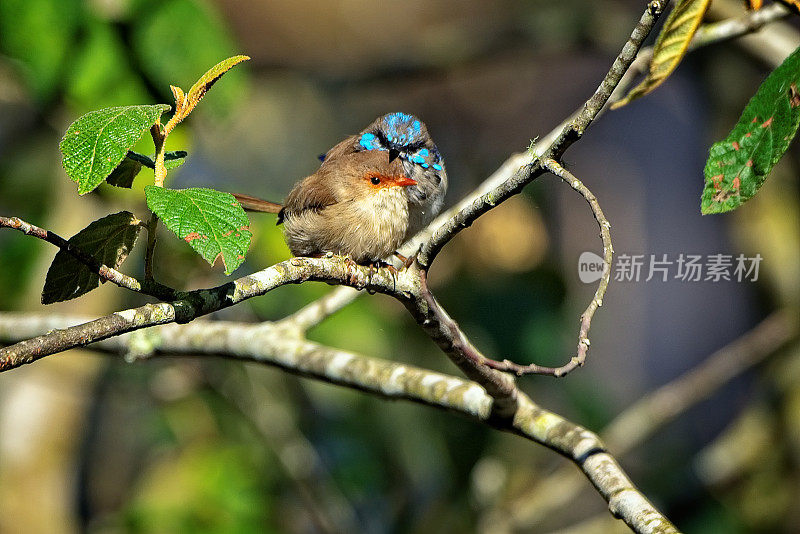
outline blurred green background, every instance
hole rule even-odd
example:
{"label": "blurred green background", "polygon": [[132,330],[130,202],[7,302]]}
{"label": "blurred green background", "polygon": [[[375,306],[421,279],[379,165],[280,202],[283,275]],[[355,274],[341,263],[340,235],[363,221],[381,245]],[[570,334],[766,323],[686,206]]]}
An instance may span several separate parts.
{"label": "blurred green background", "polygon": [[[508,157],[557,125],[592,93],[640,16],[644,1],[416,0],[402,3],[253,0],[1,0],[0,5],[0,211],[68,236],[106,214],[125,208],[146,217],[142,191],[150,175],[143,171],[130,191],[104,186],[82,198],[61,168],[58,141],[70,122],[87,111],[107,106],[172,102],[169,83],[187,88],[209,67],[232,54],[245,53],[253,59],[229,73],[169,139],[168,149],[189,151],[187,163],[168,177],[171,187],[205,186],[280,200],[295,181],[315,171],[318,154],[388,111],[413,112],[425,121],[447,162],[450,206],[489,175]],[[0,533],[497,532],[625,532],[587,482],[570,506],[542,512],[524,496],[565,461],[541,447],[449,414],[297,378],[270,368],[208,358],[161,358],[129,364],[120,357],[74,350],[0,376]],[[779,30],[765,29],[760,43],[717,45],[692,54],[662,88],[622,110],[606,114],[567,155],[566,164],[596,193],[612,225],[617,254],[762,254],[758,283],[613,282],[593,325],[588,366],[562,380],[530,376],[519,383],[537,402],[597,431],[643,394],[685,372],[777,308],[798,306],[800,274],[797,142],[755,198],[734,214],[702,218],[698,213],[703,167],[709,144],[725,135],[764,76],[800,43],[796,16]],[[687,533],[797,532],[800,514],[800,363],[796,344],[728,385],[621,459],[643,491]],[[437,296],[483,351],[493,357],[557,366],[574,351],[579,315],[595,288],[578,280],[576,260],[583,250],[599,251],[596,227],[583,200],[547,175],[458,235],[439,258],[430,276]],[[338,347],[447,372],[458,373],[397,302],[382,296],[364,296],[312,331],[311,338]],[[10,231],[0,232],[0,310],[97,315],[141,303],[136,297],[109,284],[75,301],[44,307],[38,303],[45,272],[56,251],[45,243]],[[156,253],[156,277],[178,288],[208,287],[225,279],[219,267],[211,269],[183,243],[163,230]],[[245,321],[277,319],[331,290],[324,284],[284,287],[213,317]],[[240,276],[289,257],[273,216],[253,216],[254,243]],[[715,0],[714,17],[743,14],[739,1]],[[141,242],[122,270],[138,276],[143,271]]]}

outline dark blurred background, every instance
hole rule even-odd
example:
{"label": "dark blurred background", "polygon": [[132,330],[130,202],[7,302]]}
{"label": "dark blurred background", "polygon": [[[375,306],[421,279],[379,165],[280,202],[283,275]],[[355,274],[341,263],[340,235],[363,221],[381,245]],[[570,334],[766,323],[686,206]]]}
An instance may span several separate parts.
{"label": "dark blurred background", "polygon": [[[645,1],[411,0],[407,2],[236,0],[1,0],[0,5],[0,211],[68,236],[106,214],[126,208],[145,218],[142,189],[151,175],[142,172],[131,191],[105,186],[81,198],[61,168],[58,141],[70,122],[87,111],[107,106],[172,102],[169,83],[187,89],[207,68],[238,52],[253,58],[221,79],[189,119],[170,136],[167,149],[189,151],[187,163],[168,177],[171,187],[204,186],[278,199],[319,164],[316,156],[387,111],[413,112],[425,121],[447,162],[451,206],[536,136],[545,135],[592,94],[640,16]],[[566,461],[541,447],[449,414],[304,380],[273,369],[210,358],[161,358],[129,364],[121,357],[74,350],[0,376],[0,533],[499,532],[625,532],[588,484],[565,506],[541,512],[528,492]],[[613,282],[592,327],[588,365],[563,379],[530,376],[519,383],[537,402],[597,432],[647,392],[677,377],[749,329],[774,309],[799,305],[798,143],[774,170],[758,196],[731,215],[700,217],[702,170],[710,143],[725,136],[765,75],[800,44],[797,17],[750,40],[708,47],[692,54],[655,93],[602,117],[567,154],[565,162],[597,195],[610,222],[616,255],[762,254],[758,282]],[[687,533],[797,532],[800,521],[800,359],[795,345],[734,380],[620,459],[641,489]],[[595,289],[577,278],[580,252],[601,250],[595,223],[583,200],[552,176],[545,176],[484,217],[450,243],[430,273],[439,299],[487,355],[549,365],[563,364],[575,348],[579,315]],[[382,296],[364,296],[312,331],[311,338],[331,345],[451,373],[458,373],[397,302]],[[0,234],[0,310],[97,315],[141,303],[135,296],[108,284],[75,301],[42,308],[38,297],[55,248],[9,230]],[[225,279],[219,267],[211,269],[182,242],[163,231],[156,254],[156,277],[179,288],[207,287]],[[280,318],[331,289],[311,283],[285,287],[213,317],[253,322]],[[289,257],[273,216],[253,216],[254,243],[240,276]],[[711,18],[743,15],[740,1],[715,0]],[[140,276],[144,248],[139,244],[122,270]]]}

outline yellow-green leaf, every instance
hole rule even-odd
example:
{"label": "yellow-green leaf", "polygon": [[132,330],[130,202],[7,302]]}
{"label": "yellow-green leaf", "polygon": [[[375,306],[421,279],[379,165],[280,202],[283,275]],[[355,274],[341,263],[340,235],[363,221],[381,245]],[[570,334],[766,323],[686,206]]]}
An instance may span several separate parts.
{"label": "yellow-green leaf", "polygon": [[175,100],[175,116],[183,116],[186,103],[186,96],[181,88],[170,84],[170,88],[174,96]]}
{"label": "yellow-green leaf", "polygon": [[681,0],[670,13],[654,46],[653,55],[646,78],[623,98],[612,105],[611,109],[615,109],[625,105],[635,99],[647,94],[663,83],[666,79],[675,69],[685,55],[689,45],[707,10],[711,0]]}
{"label": "yellow-green leaf", "polygon": [[176,111],[174,116],[170,121],[168,130],[188,116],[197,104],[211,87],[218,80],[235,65],[251,58],[249,56],[241,55],[237,55],[222,61],[207,71],[191,88],[185,95],[179,87],[170,86],[176,99]]}

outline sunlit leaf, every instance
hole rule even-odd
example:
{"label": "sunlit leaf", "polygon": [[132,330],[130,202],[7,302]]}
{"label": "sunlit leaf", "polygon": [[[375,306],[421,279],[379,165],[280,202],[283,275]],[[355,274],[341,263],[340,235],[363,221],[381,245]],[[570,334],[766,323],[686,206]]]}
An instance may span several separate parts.
{"label": "sunlit leaf", "polygon": [[146,186],[145,191],[148,207],[161,218],[165,225],[179,237],[185,241],[208,262],[212,265],[220,255],[224,263],[226,274],[230,274],[243,262],[251,241],[252,234],[249,229],[249,222],[244,211],[231,194],[204,188],[195,188],[175,190],[154,186]]}
{"label": "sunlit leaf", "polygon": [[234,66],[242,62],[251,59],[247,56],[243,55],[238,55],[229,58],[219,63],[207,71],[191,88],[186,96],[186,104],[183,111],[184,117],[190,113],[210,88],[226,73]]}
{"label": "sunlit leaf", "polygon": [[[133,247],[141,228],[138,224],[138,219],[131,213],[124,211],[104,217],[91,223],[67,242],[96,259],[99,263],[116,269],[122,264]],[[100,277],[70,254],[61,250],[56,255],[48,271],[41,298],[43,305],[72,299],[82,295],[98,287],[100,283]]]}
{"label": "sunlit leaf", "polygon": [[648,73],[643,81],[629,92],[625,97],[613,104],[610,108],[615,109],[625,105],[631,101],[647,94],[663,83],[674,70],[685,55],[690,42],[701,22],[710,4],[710,0],[681,0],[674,8],[667,19],[654,46],[653,54]]}
{"label": "sunlit leaf", "polygon": [[181,117],[185,117],[186,113],[184,111],[186,107],[186,96],[182,89],[179,86],[169,85],[175,99],[175,116]]}
{"label": "sunlit leaf", "polygon": [[733,210],[756,194],[773,167],[786,151],[800,124],[800,48],[798,48],[763,82],[756,94],[746,106],[737,124],[725,139],[714,144],[710,150],[710,155],[704,169],[705,181],[701,204],[702,214],[719,213]]}
{"label": "sunlit leaf", "polygon": [[70,126],[60,144],[60,148],[63,155],[62,163],[69,177],[78,184],[78,194],[85,194],[95,189],[116,168],[126,155],[128,151],[170,106],[162,105],[153,105],[113,107],[90,112],[82,116]]}

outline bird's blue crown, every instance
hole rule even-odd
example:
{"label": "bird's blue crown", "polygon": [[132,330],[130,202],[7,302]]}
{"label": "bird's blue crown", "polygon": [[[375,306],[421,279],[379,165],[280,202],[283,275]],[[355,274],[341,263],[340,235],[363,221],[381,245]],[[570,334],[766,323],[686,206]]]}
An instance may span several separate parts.
{"label": "bird's blue crown", "polygon": [[443,169],[441,157],[435,146],[429,149],[423,146],[428,138],[424,131],[422,122],[412,115],[397,112],[382,116],[377,131],[363,133],[359,140],[360,146],[367,150],[397,150],[401,159],[417,164],[426,169],[431,167],[439,172]]}

